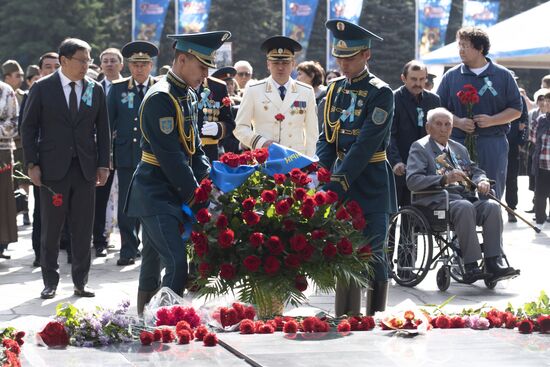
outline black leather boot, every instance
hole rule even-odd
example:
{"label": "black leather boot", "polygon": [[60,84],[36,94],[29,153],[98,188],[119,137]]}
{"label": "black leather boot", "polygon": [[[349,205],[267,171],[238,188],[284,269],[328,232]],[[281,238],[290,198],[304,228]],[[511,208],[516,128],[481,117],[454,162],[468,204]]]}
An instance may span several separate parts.
{"label": "black leather boot", "polygon": [[511,267],[507,267],[503,266],[499,263],[499,256],[494,256],[496,257],[491,257],[485,258],[485,267],[488,272],[492,274],[491,281],[497,281],[505,279],[514,276],[518,274],[517,270]]}
{"label": "black leather boot", "polygon": [[470,263],[464,264],[465,272],[463,276],[464,283],[468,283],[466,284],[472,283],[478,280],[490,278],[492,275],[488,270],[485,272],[480,269],[476,261],[472,263]]}
{"label": "black leather boot", "polygon": [[380,311],[385,311],[387,302],[388,293],[389,281],[375,281],[369,282],[369,289],[367,290],[366,311],[367,316],[372,316],[375,312]]}

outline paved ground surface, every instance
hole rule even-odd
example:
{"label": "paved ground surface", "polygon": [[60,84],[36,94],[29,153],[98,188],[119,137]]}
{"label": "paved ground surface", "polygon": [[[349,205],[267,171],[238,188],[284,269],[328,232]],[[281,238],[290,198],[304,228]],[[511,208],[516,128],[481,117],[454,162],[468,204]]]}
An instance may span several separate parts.
{"label": "paved ground surface", "polygon": [[[7,254],[12,255],[12,260],[0,260],[0,325],[13,325],[25,330],[37,330],[45,319],[55,313],[55,306],[61,302],[71,302],[80,307],[91,307],[95,305],[114,306],[123,299],[131,299],[130,313],[135,314],[135,298],[140,261],[131,266],[121,267],[116,265],[120,238],[116,232],[110,238],[115,247],[106,258],[94,258],[89,278],[89,285],[96,290],[96,297],[91,299],[74,298],[69,266],[66,262],[66,254],[62,251],[59,258],[61,277],[57,296],[51,300],[40,300],[39,295],[43,287],[40,269],[31,267],[34,257],[31,246],[31,227],[21,227],[19,229],[20,241],[11,245]],[[546,224],[541,233],[537,234],[524,223],[508,223],[505,216],[504,241],[505,249],[512,266],[521,269],[521,276],[516,279],[499,283],[494,290],[487,290],[482,282],[471,285],[452,283],[447,292],[440,292],[436,284],[434,271],[416,288],[406,288],[393,284],[390,289],[389,306],[394,306],[405,300],[409,299],[419,305],[440,303],[452,296],[456,296],[447,309],[452,310],[478,306],[485,303],[504,308],[509,301],[516,306],[537,298],[542,289],[550,293],[550,272],[548,262],[550,255],[550,223]],[[71,355],[66,365],[91,363],[106,358],[104,365],[116,365],[128,363],[137,365],[151,363],[154,359],[158,363],[164,360],[163,365],[170,360],[185,358],[191,353],[192,359],[197,358],[197,365],[238,365],[238,360],[230,363],[226,351],[198,348],[196,353],[176,351],[163,355],[148,352],[136,346],[126,346],[125,352],[113,347],[109,350],[81,349],[72,349],[62,352],[37,348],[25,345],[26,355],[42,355],[39,359],[27,358],[28,365],[50,365],[53,358]],[[298,309],[286,309],[289,314],[313,314],[320,309],[333,312],[333,294],[317,294],[314,289],[308,289],[309,303]],[[526,354],[538,360],[538,351],[550,349],[550,337],[546,336],[520,339],[514,333],[513,337],[503,335],[502,338],[513,338],[518,341],[510,343],[511,348],[521,354],[527,346],[526,341],[534,341],[539,348]],[[526,177],[520,177],[520,203],[517,211],[531,220],[533,215],[523,212],[531,208],[532,193],[526,190]],[[402,344],[392,341],[392,347],[400,353],[416,348],[415,344]],[[358,346],[368,342],[354,336],[347,341]],[[413,362],[408,365],[428,365],[425,360]],[[431,343],[425,342],[422,347],[429,352]],[[147,358],[141,360],[132,354],[142,355],[149,354]],[[467,340],[470,334],[456,336],[461,340]],[[117,360],[112,360],[109,356],[120,355]],[[195,305],[200,305],[202,300],[194,300]],[[279,365],[268,361],[264,365]],[[325,348],[325,344],[318,344],[319,349]],[[527,365],[521,363],[512,365]]]}

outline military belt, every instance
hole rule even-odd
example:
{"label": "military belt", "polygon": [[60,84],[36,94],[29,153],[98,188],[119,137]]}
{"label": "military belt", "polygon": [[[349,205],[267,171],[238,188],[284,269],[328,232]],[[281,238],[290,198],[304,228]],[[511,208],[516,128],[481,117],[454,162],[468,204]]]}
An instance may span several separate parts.
{"label": "military belt", "polygon": [[349,135],[358,136],[360,132],[360,129],[344,129],[342,128],[338,130],[339,133],[345,135]]}
{"label": "military belt", "polygon": [[[369,163],[375,163],[382,162],[386,161],[387,158],[386,151],[381,151],[373,154],[373,155],[369,161]],[[337,154],[338,159],[343,160],[345,156],[346,152],[340,151],[338,151]]]}
{"label": "military belt", "polygon": [[217,145],[219,141],[219,139],[215,139],[207,137],[202,137],[201,140],[202,145]]}
{"label": "military belt", "polygon": [[155,155],[151,153],[144,151],[142,151],[142,155],[141,159],[142,161],[150,164],[155,166],[159,166],[160,168],[160,165]]}

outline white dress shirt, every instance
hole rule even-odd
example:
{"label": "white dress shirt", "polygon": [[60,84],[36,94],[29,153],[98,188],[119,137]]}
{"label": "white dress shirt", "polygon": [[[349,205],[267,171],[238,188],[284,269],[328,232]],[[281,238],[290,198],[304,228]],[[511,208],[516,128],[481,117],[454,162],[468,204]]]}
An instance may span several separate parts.
{"label": "white dress shirt", "polygon": [[[71,91],[71,87],[69,84],[73,81],[63,74],[62,66],[59,71],[59,74],[65,97],[67,104],[70,110],[69,101]],[[79,80],[75,82],[75,90],[77,98],[77,106],[79,109],[80,105],[80,102],[82,94],[83,86],[83,80]]]}

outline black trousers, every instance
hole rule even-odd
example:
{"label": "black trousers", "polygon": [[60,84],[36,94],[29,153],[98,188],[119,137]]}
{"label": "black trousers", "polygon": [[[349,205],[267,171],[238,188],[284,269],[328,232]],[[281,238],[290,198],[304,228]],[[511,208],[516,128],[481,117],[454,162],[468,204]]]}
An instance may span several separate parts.
{"label": "black trousers", "polygon": [[108,244],[108,240],[105,235],[106,213],[107,206],[112,184],[114,175],[114,171],[110,171],[108,179],[105,185],[96,187],[95,192],[95,209],[93,229],[93,244],[94,248],[105,248]]}
{"label": "black trousers", "polygon": [[59,243],[63,226],[68,215],[71,241],[72,263],[71,275],[74,285],[80,288],[87,284],[91,260],[90,244],[92,233],[95,197],[95,180],[85,180],[77,158],[73,160],[65,177],[58,181],[43,181],[44,185],[48,185],[55,193],[63,195],[63,202],[61,206],[54,206],[52,200],[53,194],[43,185],[40,189],[42,230],[41,237],[41,256],[40,260],[44,285],[57,288],[59,281],[59,274],[57,268],[57,263],[59,251]]}
{"label": "black trousers", "polygon": [[546,219],[546,208],[547,200],[550,196],[550,171],[539,168],[536,176],[535,191],[535,210],[536,220],[537,224],[542,224]]}
{"label": "black trousers", "polygon": [[124,207],[129,189],[134,170],[133,168],[117,168],[117,172],[119,185],[118,210],[117,216],[121,239],[121,243],[120,258],[124,259],[135,258],[138,251],[138,247],[140,243],[138,235],[140,227],[139,218],[129,217],[124,213]]}
{"label": "black trousers", "polygon": [[507,173],[506,180],[505,199],[508,206],[512,209],[516,209],[518,202],[518,185],[517,180],[519,169],[519,146],[516,144],[509,144],[508,158]]}

